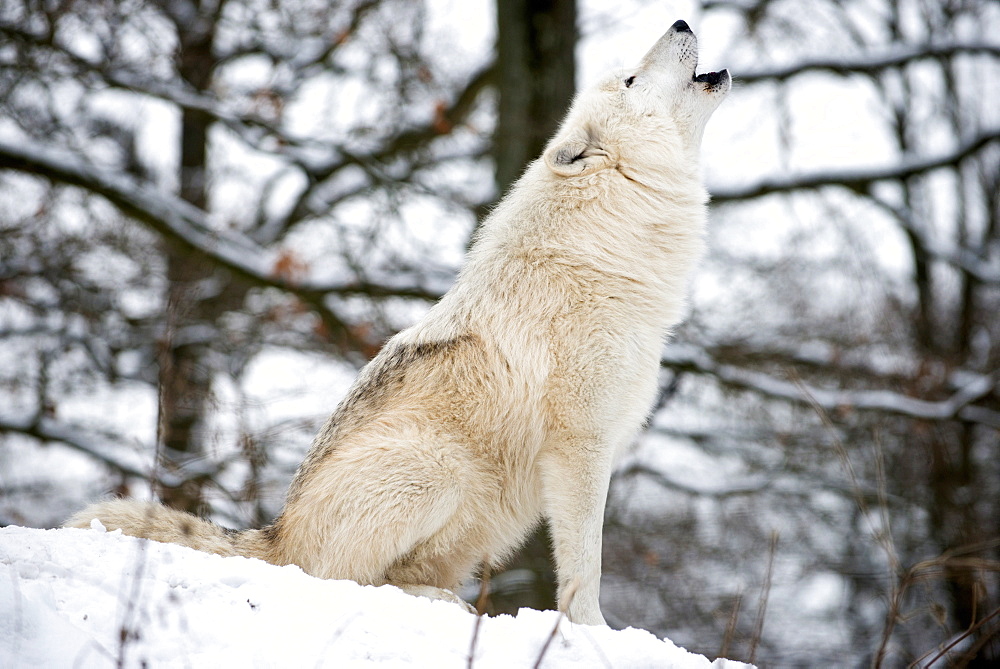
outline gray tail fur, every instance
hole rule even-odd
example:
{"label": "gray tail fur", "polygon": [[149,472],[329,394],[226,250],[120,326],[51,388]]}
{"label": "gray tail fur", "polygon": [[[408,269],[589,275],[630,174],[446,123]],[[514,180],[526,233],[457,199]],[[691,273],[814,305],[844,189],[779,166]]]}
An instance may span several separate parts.
{"label": "gray tail fur", "polygon": [[269,543],[261,530],[231,531],[191,514],[166,507],[158,503],[125,499],[115,499],[96,503],[75,514],[64,523],[63,527],[90,528],[95,518],[109,531],[120,529],[124,534],[166,543],[177,544],[205,552],[226,556],[241,556],[267,559]]}

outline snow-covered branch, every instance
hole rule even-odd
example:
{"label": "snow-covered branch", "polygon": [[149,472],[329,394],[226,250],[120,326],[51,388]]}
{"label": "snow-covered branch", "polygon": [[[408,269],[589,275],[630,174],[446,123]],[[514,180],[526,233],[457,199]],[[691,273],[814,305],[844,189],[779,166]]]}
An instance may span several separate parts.
{"label": "snow-covered branch", "polygon": [[898,208],[872,195],[872,186],[878,182],[901,181],[939,169],[957,166],[992,143],[1000,140],[1000,128],[982,132],[963,143],[950,153],[935,157],[904,160],[894,167],[797,175],[767,179],[744,187],[711,187],[712,202],[716,204],[736,203],[775,194],[786,194],[829,187],[842,187],[872,198],[873,202],[888,212],[919,241],[927,254],[963,270],[983,283],[1000,283],[1000,268],[983,260],[975,250],[959,246],[949,247],[934,241],[920,228],[912,224],[909,216]]}
{"label": "snow-covered branch", "polygon": [[838,480],[836,476],[805,476],[801,473],[784,470],[773,470],[744,476],[741,481],[709,485],[694,483],[677,479],[656,468],[640,462],[633,462],[616,471],[613,476],[613,481],[635,477],[641,477],[654,483],[665,489],[692,497],[709,498],[719,500],[737,497],[758,495],[762,493],[791,498],[808,498],[820,490],[832,492],[847,499],[860,497],[869,502],[890,501],[895,504],[906,504],[905,500],[897,495],[892,495],[865,482]]}
{"label": "snow-covered branch", "polygon": [[276,253],[259,246],[241,234],[225,228],[214,228],[209,224],[206,213],[180,198],[143,186],[126,176],[86,163],[71,153],[40,146],[17,145],[0,139],[0,167],[36,174],[58,182],[82,187],[109,200],[127,214],[141,221],[165,237],[205,257],[255,284],[276,287],[293,293],[314,304],[329,294],[408,297],[422,299],[436,299],[440,294],[419,287],[399,286],[357,282],[334,282],[292,281],[275,272]]}
{"label": "snow-covered branch", "polygon": [[672,369],[710,375],[726,385],[751,391],[769,397],[834,412],[846,409],[880,412],[931,421],[962,420],[1000,428],[1000,412],[973,404],[994,392],[997,382],[993,375],[966,375],[960,388],[948,399],[938,401],[924,400],[888,390],[850,390],[813,388],[802,382],[779,379],[764,373],[718,362],[704,349],[687,345],[672,345],[664,355],[661,364]]}
{"label": "snow-covered branch", "polygon": [[[0,34],[29,45],[56,51],[81,73],[98,79],[103,85],[162,100],[187,111],[195,111],[226,127],[250,146],[259,147],[263,138],[274,139],[272,151],[293,163],[308,177],[309,184],[284,220],[268,226],[271,231],[285,232],[299,219],[316,214],[307,202],[317,187],[345,168],[355,166],[379,180],[382,165],[402,154],[416,150],[463,123],[483,91],[493,83],[496,67],[491,61],[470,74],[463,87],[456,90],[450,104],[443,106],[426,122],[409,127],[387,138],[369,151],[360,152],[339,144],[298,136],[257,114],[239,112],[228,108],[215,97],[193,89],[183,81],[163,81],[122,68],[91,62],[53,42],[48,35],[36,34],[16,26],[0,24]],[[357,20],[378,3],[368,3],[355,9]],[[269,241],[280,238],[280,234],[271,234]]]}
{"label": "snow-covered branch", "polygon": [[[149,480],[153,479],[152,464],[150,458],[135,451],[130,451],[114,446],[115,439],[108,435],[92,434],[84,427],[66,425],[45,416],[39,416],[26,420],[20,420],[0,415],[0,433],[20,434],[44,442],[59,443],[88,455],[118,471],[127,475]],[[175,475],[164,471],[156,474],[157,478],[167,485],[179,485],[183,482]]]}
{"label": "snow-covered branch", "polygon": [[[292,156],[309,179],[309,185],[299,194],[284,220],[268,224],[270,230],[287,231],[297,221],[314,214],[315,204],[311,202],[318,190],[333,177],[348,167],[359,167],[372,181],[379,182],[391,180],[398,181],[400,177],[386,177],[384,166],[398,156],[411,153],[425,146],[434,139],[450,132],[452,128],[461,125],[472,110],[481,93],[492,84],[495,76],[495,66],[492,62],[472,74],[450,104],[438,110],[434,117],[429,123],[408,128],[387,139],[384,144],[367,153],[358,153],[339,146],[324,162],[304,155]],[[328,200],[323,206],[332,206],[333,202]],[[439,156],[435,162],[447,162]],[[289,154],[287,147],[282,153]],[[273,232],[270,237],[277,238]]]}
{"label": "snow-covered branch", "polygon": [[376,343],[365,340],[333,306],[327,297],[361,295],[373,298],[399,297],[435,301],[442,292],[410,283],[389,284],[366,281],[322,282],[290,279],[280,272],[280,251],[264,248],[238,232],[229,229],[212,227],[205,212],[180,198],[138,183],[129,177],[91,164],[66,151],[22,143],[18,145],[0,139],[0,169],[12,169],[39,175],[54,181],[80,187],[105,198],[125,213],[179,246],[197,254],[253,285],[278,288],[294,295],[315,310],[331,333],[343,337],[350,347],[365,350]]}
{"label": "snow-covered branch", "polygon": [[193,479],[217,477],[226,463],[218,463],[203,457],[193,457],[189,454],[175,452],[161,446],[158,454],[162,461],[171,462],[170,468],[156,466],[151,456],[152,450],[148,447],[125,448],[121,445],[125,440],[121,435],[95,430],[86,426],[62,422],[46,415],[36,415],[23,420],[0,415],[0,433],[18,434],[48,443],[58,443],[85,454],[123,474],[155,482],[168,487],[178,487]]}
{"label": "snow-covered branch", "polygon": [[903,180],[942,168],[956,166],[991,143],[1000,140],[1000,129],[983,130],[959,145],[954,151],[940,156],[928,158],[904,158],[895,166],[863,170],[835,171],[770,178],[748,186],[734,187],[710,187],[712,202],[718,204],[743,201],[773,194],[783,194],[832,186],[843,187],[866,195],[872,185],[879,182]]}
{"label": "snow-covered branch", "polygon": [[738,74],[737,79],[739,83],[750,84],[764,82],[783,81],[802,74],[821,72],[844,76],[860,74],[865,75],[873,75],[888,69],[897,68],[913,62],[932,59],[945,59],[960,55],[989,55],[1000,57],[1000,45],[981,43],[934,46],[926,45],[900,48],[888,54],[868,54],[858,57],[851,57],[805,60],[785,66]]}
{"label": "snow-covered branch", "polygon": [[744,482],[724,485],[708,486],[704,485],[698,486],[689,484],[673,478],[654,468],[640,462],[634,462],[615,472],[615,477],[627,478],[640,475],[652,480],[662,487],[696,497],[710,497],[718,499],[755,494],[765,490],[772,482],[773,478],[769,476],[758,476]]}
{"label": "snow-covered branch", "polygon": [[982,258],[981,254],[971,249],[958,245],[947,245],[935,239],[920,226],[915,223],[909,210],[877,197],[872,197],[873,202],[891,215],[898,224],[907,231],[914,244],[919,244],[923,252],[930,257],[947,263],[967,273],[983,284],[1000,283],[1000,267],[992,264]]}
{"label": "snow-covered branch", "polygon": [[[129,91],[165,101],[184,109],[201,112],[214,120],[230,126],[241,124],[260,127],[274,134],[281,134],[279,129],[260,116],[251,114],[240,114],[226,109],[213,97],[197,92],[183,82],[170,83],[138,75],[123,68],[110,67],[102,63],[91,62],[53,42],[48,36],[33,33],[16,26],[0,25],[0,33],[11,39],[34,46],[54,51],[67,60],[78,71],[95,77],[106,86]],[[293,138],[283,137],[287,141],[294,143]]]}

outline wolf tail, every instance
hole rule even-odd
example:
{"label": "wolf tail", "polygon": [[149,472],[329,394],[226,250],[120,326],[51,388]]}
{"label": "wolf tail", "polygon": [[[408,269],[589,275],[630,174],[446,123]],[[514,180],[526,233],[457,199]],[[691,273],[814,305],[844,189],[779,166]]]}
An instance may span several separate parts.
{"label": "wolf tail", "polygon": [[188,513],[166,507],[158,503],[124,499],[114,499],[93,504],[69,518],[62,526],[76,528],[90,528],[93,520],[97,520],[109,531],[120,529],[124,534],[161,542],[177,544],[205,552],[226,556],[239,555],[267,560],[269,544],[265,530],[232,531]]}

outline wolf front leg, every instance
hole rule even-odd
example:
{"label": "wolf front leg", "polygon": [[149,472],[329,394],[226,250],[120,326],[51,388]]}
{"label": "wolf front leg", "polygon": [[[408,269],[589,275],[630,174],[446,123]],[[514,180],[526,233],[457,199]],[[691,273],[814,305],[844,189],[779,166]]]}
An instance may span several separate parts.
{"label": "wolf front leg", "polygon": [[574,441],[547,450],[540,460],[543,488],[544,510],[549,521],[553,542],[558,584],[558,607],[572,622],[595,625],[606,625],[599,604],[603,518],[611,471],[611,454],[594,440]]}

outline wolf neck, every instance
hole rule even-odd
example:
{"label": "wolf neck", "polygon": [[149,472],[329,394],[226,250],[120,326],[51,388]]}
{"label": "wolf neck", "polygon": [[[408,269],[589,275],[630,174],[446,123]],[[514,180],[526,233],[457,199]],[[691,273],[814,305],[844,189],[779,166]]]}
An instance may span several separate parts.
{"label": "wolf neck", "polygon": [[[535,161],[483,225],[467,261],[470,266],[508,262],[513,257],[521,262],[552,263],[554,271],[576,272],[600,280],[610,293],[620,290],[654,306],[657,296],[671,296],[682,293],[689,273],[702,253],[706,194],[694,169],[691,174],[673,175],[673,181],[651,186],[636,181],[611,168],[588,176],[586,186],[553,176],[540,161]],[[672,312],[674,304],[663,305]]]}

